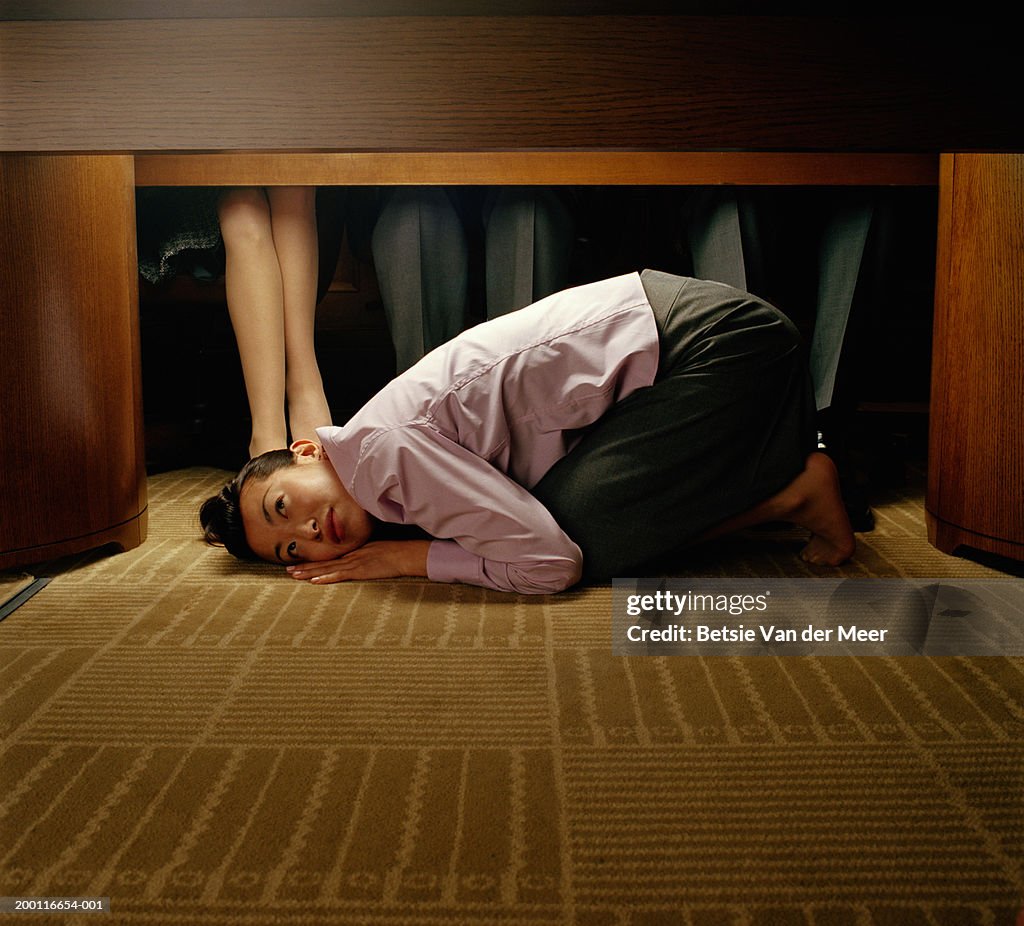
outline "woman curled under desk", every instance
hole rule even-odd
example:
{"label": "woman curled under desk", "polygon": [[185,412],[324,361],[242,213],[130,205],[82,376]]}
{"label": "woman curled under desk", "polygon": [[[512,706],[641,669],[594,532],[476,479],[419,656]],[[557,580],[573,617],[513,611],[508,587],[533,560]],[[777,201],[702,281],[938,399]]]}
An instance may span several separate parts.
{"label": "woman curled under desk", "polygon": [[[255,458],[200,511],[206,539],[242,558],[260,558],[285,565],[293,577],[317,583],[414,575],[521,593],[555,593],[580,581],[637,575],[651,559],[705,538],[769,521],[788,520],[812,532],[802,557],[813,563],[837,565],[853,554],[855,543],[831,461],[815,449],[814,406],[795,328],[780,312],[755,297],[724,285],[646,270],[566,290],[459,334],[387,385],[343,426],[318,428],[317,437]],[[374,539],[379,522],[416,525],[432,539]]]}

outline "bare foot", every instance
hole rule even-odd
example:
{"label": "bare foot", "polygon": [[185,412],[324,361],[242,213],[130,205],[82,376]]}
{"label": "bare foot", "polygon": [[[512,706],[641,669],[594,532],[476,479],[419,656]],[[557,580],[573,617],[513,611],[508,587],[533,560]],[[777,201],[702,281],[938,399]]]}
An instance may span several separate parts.
{"label": "bare foot", "polygon": [[811,539],[801,553],[801,558],[812,564],[835,566],[842,564],[853,555],[856,543],[840,490],[838,474],[832,460],[824,453],[816,452],[808,456],[803,472],[779,495],[787,509],[785,515],[788,520],[811,531]]}

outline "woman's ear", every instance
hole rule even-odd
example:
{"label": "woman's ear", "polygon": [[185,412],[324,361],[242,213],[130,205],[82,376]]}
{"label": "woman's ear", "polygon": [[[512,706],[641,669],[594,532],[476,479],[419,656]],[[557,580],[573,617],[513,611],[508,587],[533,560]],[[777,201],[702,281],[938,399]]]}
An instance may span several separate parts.
{"label": "woman's ear", "polygon": [[289,448],[296,457],[296,463],[314,462],[320,460],[322,456],[322,448],[320,444],[308,439],[300,439],[293,442]]}

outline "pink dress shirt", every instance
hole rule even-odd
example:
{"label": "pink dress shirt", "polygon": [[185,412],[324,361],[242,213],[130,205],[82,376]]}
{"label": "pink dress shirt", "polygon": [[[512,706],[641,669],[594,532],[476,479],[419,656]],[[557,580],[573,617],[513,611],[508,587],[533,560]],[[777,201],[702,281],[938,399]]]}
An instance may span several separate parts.
{"label": "pink dress shirt", "polygon": [[634,273],[562,291],[520,310],[471,328],[431,353],[386,386],[343,426],[317,429],[325,451],[347,489],[362,508],[383,521],[418,525],[435,539],[429,549],[427,571],[431,580],[466,583],[520,593],[549,593],[565,589],[580,579],[582,553],[529,491],[610,406],[655,380],[659,355],[658,331],[638,273]]}

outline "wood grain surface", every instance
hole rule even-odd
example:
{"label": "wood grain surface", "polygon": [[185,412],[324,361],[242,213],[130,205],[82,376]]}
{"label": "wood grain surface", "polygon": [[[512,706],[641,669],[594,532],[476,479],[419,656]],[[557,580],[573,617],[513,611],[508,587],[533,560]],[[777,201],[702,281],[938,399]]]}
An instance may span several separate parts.
{"label": "wood grain surface", "polygon": [[960,154],[943,157],[940,191],[940,246],[938,250],[927,509],[933,543],[949,552],[960,544],[1024,559],[1024,278],[1019,267],[1024,249],[1024,156]]}
{"label": "wood grain surface", "polygon": [[422,16],[1,22],[0,151],[91,151],[226,150],[441,151],[549,149],[927,151],[1020,148],[1024,132],[1017,108],[1012,31],[994,23],[942,17],[888,18],[636,16]]}
{"label": "wood grain surface", "polygon": [[869,185],[930,186],[938,182],[938,156],[923,154],[720,152],[551,152],[499,151],[492,152],[398,153],[270,153],[154,154],[136,156],[136,182],[138,186],[185,185],[277,185],[300,184],[335,185],[483,184],[610,185]]}
{"label": "wood grain surface", "polygon": [[146,492],[143,453],[139,359],[132,158],[124,156],[9,156],[0,158],[0,308],[0,368],[5,379],[0,411],[0,453],[4,483],[0,498],[0,569],[114,542],[126,547],[139,544],[145,535]]}

